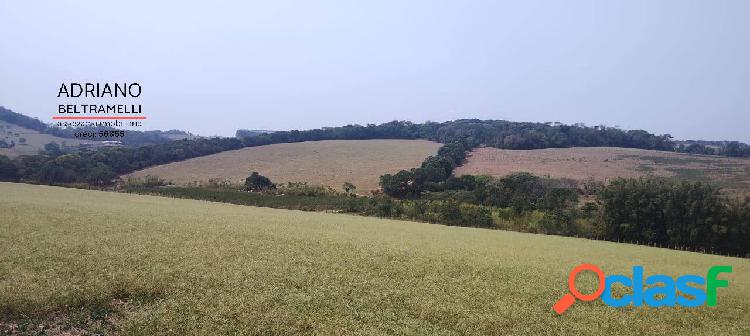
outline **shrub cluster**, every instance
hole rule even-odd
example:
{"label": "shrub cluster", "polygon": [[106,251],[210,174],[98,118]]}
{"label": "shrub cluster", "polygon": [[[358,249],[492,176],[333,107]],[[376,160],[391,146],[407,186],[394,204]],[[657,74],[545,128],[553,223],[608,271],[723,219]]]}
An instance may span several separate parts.
{"label": "shrub cluster", "polygon": [[603,206],[601,235],[606,239],[617,241],[642,242],[675,248],[685,248],[707,252],[715,252],[742,255],[750,253],[750,199],[742,201],[724,199],[717,187],[698,182],[681,182],[677,183],[664,180],[646,179],[618,179],[611,182],[601,193],[600,198]]}

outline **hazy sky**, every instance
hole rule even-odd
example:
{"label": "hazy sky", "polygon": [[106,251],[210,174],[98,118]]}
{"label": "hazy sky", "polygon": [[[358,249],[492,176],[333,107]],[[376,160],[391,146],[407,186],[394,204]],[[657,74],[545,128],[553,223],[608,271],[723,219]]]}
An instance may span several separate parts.
{"label": "hazy sky", "polygon": [[658,133],[670,133],[677,138],[750,140],[750,0],[551,1],[235,1],[176,2],[146,1],[0,1],[0,105],[51,122],[58,103],[57,90],[61,82],[140,82],[143,88],[142,102],[149,129],[184,129],[204,135],[232,135],[237,128],[268,129],[304,129],[355,123],[378,123],[396,119],[417,121],[465,118],[576,122],[644,129]]}

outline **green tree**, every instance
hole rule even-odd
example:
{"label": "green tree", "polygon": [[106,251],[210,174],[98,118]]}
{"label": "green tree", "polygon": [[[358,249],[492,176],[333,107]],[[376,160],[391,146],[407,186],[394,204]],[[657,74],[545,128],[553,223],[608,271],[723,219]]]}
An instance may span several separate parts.
{"label": "green tree", "polygon": [[266,191],[271,189],[275,189],[275,184],[272,183],[270,179],[266,177],[261,175],[257,172],[252,172],[252,174],[245,180],[245,184],[246,190],[258,192],[261,191]]}
{"label": "green tree", "polygon": [[103,186],[111,184],[113,179],[117,176],[109,167],[102,163],[97,163],[94,167],[89,170],[86,176],[86,182],[92,185]]}
{"label": "green tree", "polygon": [[355,193],[357,188],[356,187],[355,185],[349,182],[345,182],[344,184],[343,182],[342,189],[347,193],[351,193],[351,194]]}
{"label": "green tree", "polygon": [[417,183],[414,172],[412,171],[401,170],[394,175],[386,174],[380,177],[380,185],[384,193],[390,196],[402,198],[403,197],[418,197],[421,192],[421,185]]}
{"label": "green tree", "polygon": [[44,145],[44,152],[46,155],[53,156],[53,157],[61,155],[63,153],[62,149],[59,144],[55,142],[51,142]]}
{"label": "green tree", "polygon": [[18,168],[7,156],[0,155],[0,181],[12,181],[10,182],[18,181],[19,177],[18,172]]}
{"label": "green tree", "polygon": [[643,179],[615,179],[602,191],[600,198],[603,204],[603,219],[606,238],[619,241],[645,242],[671,246],[686,247],[708,251],[720,245],[719,242],[727,240],[727,234],[742,224],[740,220],[736,221],[728,220],[736,216],[716,187],[698,182],[684,182],[676,183],[663,180]]}

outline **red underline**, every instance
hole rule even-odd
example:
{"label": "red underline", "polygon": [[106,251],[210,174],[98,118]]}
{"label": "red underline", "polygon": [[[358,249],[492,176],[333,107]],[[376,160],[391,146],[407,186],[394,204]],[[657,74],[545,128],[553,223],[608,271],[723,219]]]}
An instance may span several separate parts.
{"label": "red underline", "polygon": [[80,117],[66,116],[53,116],[52,119],[75,120],[121,120],[148,119],[144,116],[126,116],[122,117],[98,116]]}

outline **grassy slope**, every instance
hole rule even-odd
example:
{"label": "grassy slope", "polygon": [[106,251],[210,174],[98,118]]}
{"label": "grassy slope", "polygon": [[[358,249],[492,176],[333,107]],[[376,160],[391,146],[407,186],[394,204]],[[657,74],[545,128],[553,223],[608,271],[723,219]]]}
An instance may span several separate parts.
{"label": "grassy slope", "polygon": [[[61,145],[76,146],[82,144],[93,144],[96,142],[90,141],[84,141],[76,139],[62,138],[47,134],[40,133],[34,130],[28,129],[0,120],[0,140],[5,140],[9,145],[12,140],[17,144],[12,148],[0,148],[0,155],[4,155],[12,158],[21,155],[32,155],[37,154],[39,150],[43,149],[45,145],[51,142],[55,142]],[[19,138],[26,138],[26,144],[21,144]]]}
{"label": "grassy slope", "polygon": [[554,148],[535,150],[506,150],[494,148],[480,148],[472,152],[467,162],[456,170],[456,174],[484,174],[503,176],[513,172],[525,171],[540,175],[547,175],[560,178],[570,178],[583,181],[589,178],[604,181],[617,177],[634,177],[651,175],[679,179],[708,181],[720,185],[732,194],[750,195],[750,159],[697,155],[638,149],[603,147],[577,147],[575,148]]}
{"label": "grassy slope", "polygon": [[207,181],[211,178],[225,178],[237,183],[243,183],[245,178],[253,171],[257,171],[277,182],[309,182],[313,184],[326,185],[339,189],[344,182],[353,182],[362,194],[378,187],[379,176],[388,173],[395,173],[402,169],[408,169],[419,166],[426,156],[435,154],[440,144],[422,140],[332,140],[278,144],[234,150],[149,168],[132,174],[133,176],[156,175],[179,184],[197,181]]}
{"label": "grassy slope", "polygon": [[[750,281],[748,260],[580,239],[454,227],[331,214],[279,210],[145,196],[1,183],[0,214],[0,312],[8,318],[8,312],[35,314],[58,310],[64,305],[79,306],[118,297],[155,297],[122,313],[117,322],[121,331],[128,334],[300,334],[557,334],[561,335],[594,334],[620,335],[628,333],[734,335],[750,333]],[[550,307],[564,292],[568,271],[581,262],[595,263],[608,273],[627,273],[631,265],[644,264],[647,274],[655,272],[677,275],[685,273],[704,274],[710,265],[733,264],[729,289],[720,289],[718,307],[691,309],[613,309],[598,302],[577,304],[563,316],[556,316]],[[593,283],[585,278],[581,290]]]}

